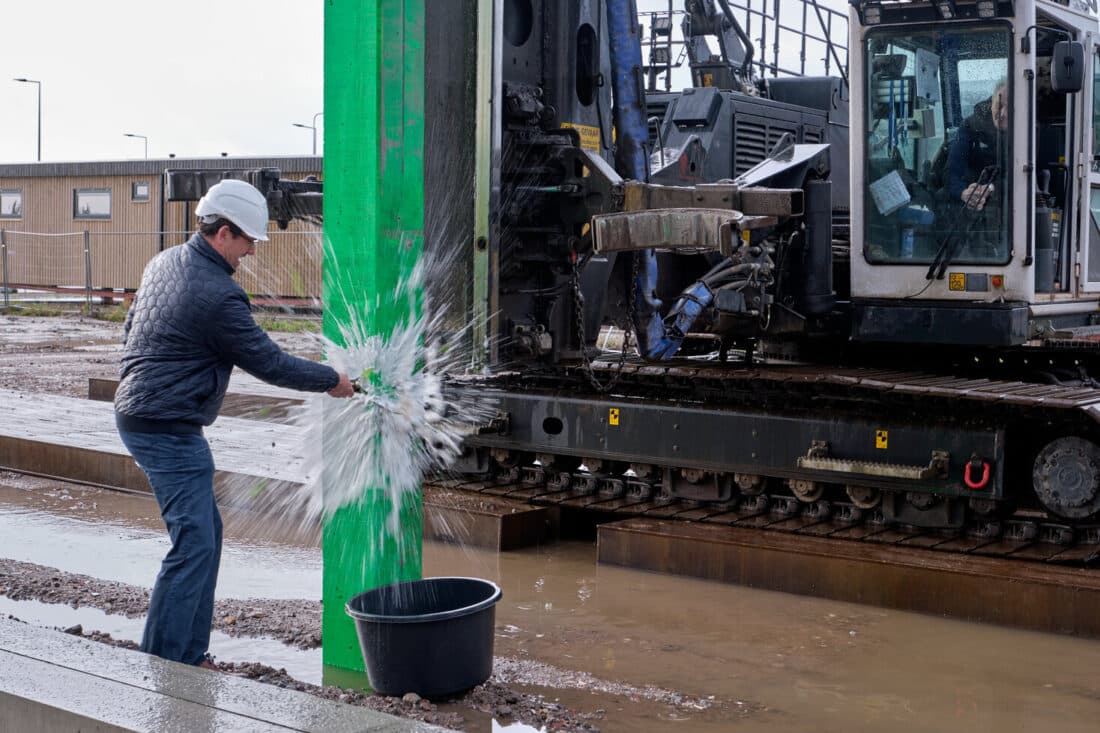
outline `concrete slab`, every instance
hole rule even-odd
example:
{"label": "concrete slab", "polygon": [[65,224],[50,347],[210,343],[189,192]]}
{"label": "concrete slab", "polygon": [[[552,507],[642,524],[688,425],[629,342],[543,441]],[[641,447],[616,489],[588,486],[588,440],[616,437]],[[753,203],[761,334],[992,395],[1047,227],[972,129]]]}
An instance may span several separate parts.
{"label": "concrete slab", "polygon": [[1032,630],[1100,637],[1100,571],[926,550],[693,523],[644,519],[632,519],[599,525],[597,558],[600,563],[721,581],[756,588],[925,613]]}
{"label": "concrete slab", "polygon": [[224,674],[170,662],[137,652],[114,647],[0,618],[0,730],[27,733],[65,731],[145,731],[163,733],[201,731],[238,732],[281,731],[356,732],[443,731],[443,729]]}
{"label": "concrete slab", "polygon": [[[295,406],[301,405],[304,401],[300,392],[270,385],[236,368],[232,373],[228,391],[223,402],[220,414],[224,416],[239,417],[276,421],[285,419]],[[114,378],[93,378],[88,379],[88,396],[90,400],[113,402],[119,380]]]}
{"label": "concrete slab", "polygon": [[[0,389],[0,464],[13,470],[110,487],[148,491],[148,484],[122,444],[114,427],[113,407],[110,403]],[[272,482],[301,483],[303,479],[302,457],[296,451],[296,430],[285,425],[241,418],[223,418],[205,431],[218,464],[218,483],[234,477],[250,477],[269,486]]]}
{"label": "concrete slab", "polygon": [[[151,491],[146,478],[125,449],[114,426],[113,405],[109,402],[0,390],[0,468],[110,488],[147,492]],[[298,428],[273,422],[222,416],[205,431],[216,461],[215,490],[231,484],[237,487],[256,485],[273,494],[297,490],[306,480]],[[536,507],[495,497],[461,499],[457,496],[428,490],[424,498],[425,538],[464,544],[497,551],[529,546],[556,537],[557,511],[555,507]]]}

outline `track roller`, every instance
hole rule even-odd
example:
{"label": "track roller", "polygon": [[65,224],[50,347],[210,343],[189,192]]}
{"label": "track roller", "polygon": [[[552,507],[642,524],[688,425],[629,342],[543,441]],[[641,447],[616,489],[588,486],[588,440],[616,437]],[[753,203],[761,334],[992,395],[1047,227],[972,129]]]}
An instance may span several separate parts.
{"label": "track roller", "polygon": [[824,484],[820,482],[798,479],[791,479],[787,482],[791,491],[798,500],[804,503],[812,503],[818,501],[824,493]]}
{"label": "track roller", "polygon": [[734,480],[741,493],[747,496],[755,496],[760,494],[764,491],[765,485],[765,479],[762,475],[738,473],[734,475]]}
{"label": "track roller", "polygon": [[1039,501],[1047,510],[1060,517],[1072,520],[1090,519],[1100,513],[1100,448],[1090,440],[1074,436],[1068,436],[1054,439],[1039,451],[1034,461],[1032,475],[1034,492]]}
{"label": "track roller", "polygon": [[845,490],[848,497],[854,506],[860,509],[873,509],[881,503],[882,498],[881,493],[878,489],[871,487],[852,485],[848,485]]}
{"label": "track roller", "polygon": [[535,458],[545,469],[557,471],[574,471],[580,466],[582,458],[575,456],[562,455],[542,453],[538,453]]}

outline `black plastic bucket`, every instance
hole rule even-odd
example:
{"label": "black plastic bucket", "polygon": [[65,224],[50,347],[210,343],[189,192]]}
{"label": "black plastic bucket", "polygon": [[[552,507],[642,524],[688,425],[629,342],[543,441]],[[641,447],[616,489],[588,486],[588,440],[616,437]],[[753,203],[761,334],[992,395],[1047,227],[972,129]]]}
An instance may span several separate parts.
{"label": "black plastic bucket", "polygon": [[496,584],[482,579],[458,577],[437,577],[386,585],[355,596],[346,604],[346,611],[354,620],[371,687],[379,694],[398,695],[414,692],[424,697],[446,697],[469,689],[485,681],[492,672],[495,608],[503,593]]}

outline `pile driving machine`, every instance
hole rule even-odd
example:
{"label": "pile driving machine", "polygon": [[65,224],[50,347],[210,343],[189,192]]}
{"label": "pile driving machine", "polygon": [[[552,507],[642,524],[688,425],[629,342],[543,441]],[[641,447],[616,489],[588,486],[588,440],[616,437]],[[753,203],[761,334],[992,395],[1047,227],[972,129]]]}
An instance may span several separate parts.
{"label": "pile driving machine", "polygon": [[[503,0],[494,53],[496,204],[488,244],[489,363],[497,375],[477,382],[500,398],[500,418],[470,438],[466,471],[492,473],[564,494],[593,497],[591,508],[612,511],[632,500],[688,500],[744,512],[881,522],[1068,541],[1095,541],[1100,502],[1100,362],[1100,233],[1090,205],[1100,178],[1093,163],[1093,78],[1097,64],[1095,8],[1045,0],[853,2],[849,13],[851,154],[844,158],[848,110],[844,79],[755,79],[751,46],[725,2],[686,2],[687,28],[716,35],[721,53],[708,55],[688,32],[694,88],[646,98],[638,28],[630,0],[567,3]],[[598,349],[597,338],[611,324],[625,334],[621,349]],[[761,119],[788,134],[748,136]]]}
{"label": "pile driving machine", "polygon": [[[633,0],[460,0],[427,4],[426,252],[435,257],[456,232],[469,233],[468,302],[481,359],[477,376],[451,379],[450,390],[473,389],[499,400],[499,417],[470,435],[460,471],[528,485],[544,495],[582,497],[593,511],[615,512],[636,502],[688,501],[744,514],[917,526],[1028,540],[1100,542],[1100,329],[1100,171],[1092,129],[1099,123],[1100,36],[1094,7],[1077,0],[853,0],[848,15],[850,60],[842,78],[778,78],[779,53],[766,65],[726,0],[687,0],[681,15],[693,86],[678,92],[645,91],[658,67],[642,63],[642,37]],[[316,217],[319,184],[288,186],[266,171],[258,178],[281,211]],[[464,222],[455,218],[455,195],[473,181],[475,205]],[[479,39],[477,45],[452,43],[455,32]],[[823,10],[807,0],[810,18]]]}

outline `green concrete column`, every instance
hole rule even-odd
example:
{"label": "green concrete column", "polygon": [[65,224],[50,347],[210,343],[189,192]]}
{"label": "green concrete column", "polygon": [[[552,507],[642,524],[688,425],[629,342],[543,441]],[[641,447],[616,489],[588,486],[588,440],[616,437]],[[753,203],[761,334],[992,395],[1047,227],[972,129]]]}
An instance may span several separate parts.
{"label": "green concrete column", "polygon": [[[324,223],[325,257],[323,273],[324,334],[340,344],[339,325],[349,323],[349,313],[358,313],[369,333],[386,335],[409,315],[408,300],[392,298],[396,283],[412,271],[423,245],[424,0],[325,0],[324,105]],[[401,508],[400,536],[387,536],[385,524],[392,507],[381,487],[363,486],[364,500],[360,505],[342,508],[325,525],[323,535],[323,659],[326,666],[360,671],[364,668],[353,625],[343,609],[347,600],[356,593],[382,584],[421,577],[421,506],[419,496],[409,498]],[[326,441],[322,449],[331,462],[348,459]]]}

